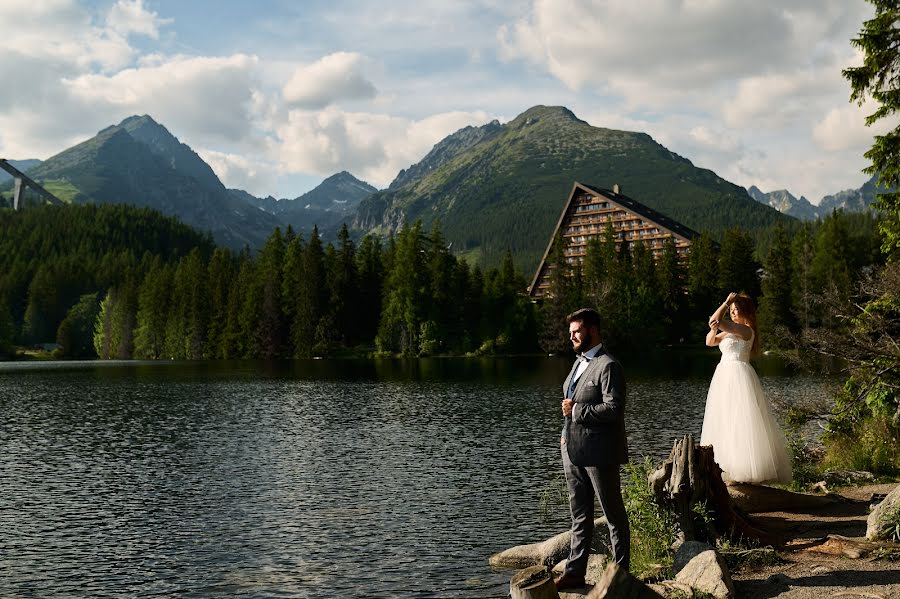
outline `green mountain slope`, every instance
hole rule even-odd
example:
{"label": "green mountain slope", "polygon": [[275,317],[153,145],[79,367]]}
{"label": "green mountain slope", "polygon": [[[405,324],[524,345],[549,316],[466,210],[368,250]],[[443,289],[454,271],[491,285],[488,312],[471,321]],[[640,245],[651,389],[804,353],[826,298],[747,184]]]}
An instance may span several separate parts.
{"label": "green mountain slope", "polygon": [[[353,223],[355,229],[385,233],[396,231],[402,224],[421,219],[427,224],[438,218],[454,250],[479,256],[482,264],[496,264],[507,248],[513,251],[518,266],[528,271],[536,267],[575,181],[610,188],[618,182],[622,193],[698,231],[708,231],[717,234],[736,224],[754,230],[788,217],[749,198],[746,190],[719,177],[712,171],[695,167],[690,161],[671,152],[645,134],[592,127],[564,107],[533,107],[503,126],[491,123],[474,145],[459,144],[455,137],[463,134],[471,138],[473,133],[464,129],[438,144],[429,156],[439,154],[443,161],[428,165],[428,158],[407,170],[420,175],[376,193],[362,202]],[[441,147],[458,148],[454,153],[437,152]]]}
{"label": "green mountain slope", "polygon": [[181,143],[162,126],[149,117],[129,117],[119,125],[106,128],[92,138],[54,156],[29,171],[29,175],[49,189],[66,188],[68,198],[77,203],[127,204],[156,209],[164,214],[174,216],[201,231],[211,231],[217,242],[239,250],[245,245],[261,247],[274,228],[281,224],[277,218],[229,194],[208,165],[187,146]]}

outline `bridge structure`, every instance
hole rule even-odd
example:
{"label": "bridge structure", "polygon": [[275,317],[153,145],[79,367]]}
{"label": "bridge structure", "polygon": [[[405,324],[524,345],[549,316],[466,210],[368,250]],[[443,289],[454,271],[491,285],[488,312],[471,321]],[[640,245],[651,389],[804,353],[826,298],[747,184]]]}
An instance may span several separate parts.
{"label": "bridge structure", "polygon": [[42,186],[14,167],[5,159],[0,158],[0,169],[2,169],[11,175],[14,181],[13,202],[13,209],[18,210],[23,204],[23,197],[25,189],[29,188],[51,203],[58,205],[64,205],[64,202],[43,188]]}

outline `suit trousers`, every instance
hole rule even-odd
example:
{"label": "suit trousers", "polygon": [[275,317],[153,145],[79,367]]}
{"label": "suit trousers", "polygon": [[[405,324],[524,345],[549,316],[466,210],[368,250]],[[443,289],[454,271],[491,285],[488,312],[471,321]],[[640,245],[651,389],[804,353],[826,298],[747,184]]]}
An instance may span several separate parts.
{"label": "suit trousers", "polygon": [[572,520],[572,532],[569,559],[566,566],[566,572],[583,577],[586,571],[593,531],[594,515],[594,496],[595,492],[607,520],[614,561],[628,570],[630,557],[630,528],[621,492],[619,466],[589,466],[585,467],[574,465],[569,458],[566,443],[562,442],[561,453],[568,488],[569,502]]}

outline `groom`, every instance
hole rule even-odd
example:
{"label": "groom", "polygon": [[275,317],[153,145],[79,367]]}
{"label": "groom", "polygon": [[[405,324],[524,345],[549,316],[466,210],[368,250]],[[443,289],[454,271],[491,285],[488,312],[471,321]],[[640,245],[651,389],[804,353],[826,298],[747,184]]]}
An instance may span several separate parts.
{"label": "groom", "polygon": [[578,357],[563,385],[562,413],[566,418],[561,440],[561,454],[568,488],[572,525],[570,555],[563,574],[556,581],[557,590],[583,587],[593,530],[595,492],[608,523],[614,561],[627,570],[630,556],[630,528],[620,489],[619,465],[627,461],[627,444],[624,422],[626,386],[622,367],[617,360],[606,351],[601,342],[599,313],[591,309],[581,309],[567,316],[570,339]]}

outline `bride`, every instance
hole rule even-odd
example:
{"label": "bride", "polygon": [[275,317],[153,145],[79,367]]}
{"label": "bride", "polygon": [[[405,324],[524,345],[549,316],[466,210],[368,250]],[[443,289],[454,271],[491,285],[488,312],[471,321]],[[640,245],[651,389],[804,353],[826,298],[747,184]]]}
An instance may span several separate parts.
{"label": "bride", "polygon": [[[790,482],[791,468],[784,435],[775,420],[757,374],[749,362],[750,357],[757,352],[759,344],[756,328],[756,316],[754,304],[748,296],[731,293],[710,318],[706,346],[719,346],[722,356],[711,381],[708,393],[700,444],[713,446],[714,458],[723,471],[726,480],[750,483],[771,482]],[[722,320],[726,308],[730,313],[730,321]]]}

